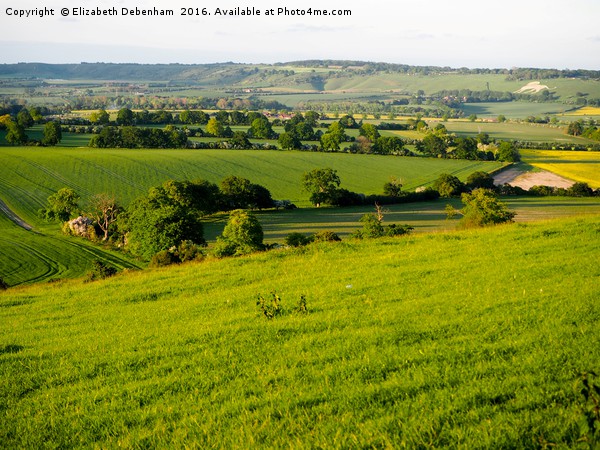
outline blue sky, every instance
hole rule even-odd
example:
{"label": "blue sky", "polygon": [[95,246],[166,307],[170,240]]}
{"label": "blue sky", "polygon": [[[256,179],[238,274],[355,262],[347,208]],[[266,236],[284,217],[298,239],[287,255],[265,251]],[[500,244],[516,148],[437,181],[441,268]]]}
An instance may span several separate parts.
{"label": "blue sky", "polygon": [[[579,68],[600,70],[600,1],[596,0],[501,0],[491,1],[459,0],[397,1],[385,0],[245,0],[241,1],[223,0],[57,0],[0,0],[0,63],[31,62],[62,63],[95,62],[177,63],[205,63],[230,61],[246,63],[269,63],[305,59],[348,59],[435,66],[505,68],[518,67]],[[61,17],[60,9],[79,7],[146,9],[174,9],[175,17],[112,16],[96,17]],[[283,16],[269,17],[264,15],[265,10],[284,6],[291,9],[351,9],[350,17]],[[261,16],[216,17],[215,8],[227,9],[238,7],[255,7],[262,12]],[[38,9],[54,8],[55,16],[20,18],[7,14],[7,8]],[[182,17],[180,13],[183,7],[206,8],[211,16]]]}

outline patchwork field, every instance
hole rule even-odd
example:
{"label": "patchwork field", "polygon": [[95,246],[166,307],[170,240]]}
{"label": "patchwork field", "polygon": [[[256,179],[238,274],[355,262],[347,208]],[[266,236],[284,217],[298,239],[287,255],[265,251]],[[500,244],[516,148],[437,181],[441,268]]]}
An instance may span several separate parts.
{"label": "patchwork field", "polygon": [[[580,393],[584,373],[600,372],[600,319],[599,216],[530,224],[517,224],[476,231],[417,235],[406,238],[314,245],[301,250],[282,251],[120,275],[112,279],[85,284],[73,281],[11,289],[0,293],[0,446],[5,448],[144,447],[232,448],[236,447],[303,448],[540,448],[586,448],[585,412],[592,406]],[[284,312],[269,321],[257,305],[258,294],[268,299],[276,291]],[[305,297],[307,312],[295,311],[301,295]]]}

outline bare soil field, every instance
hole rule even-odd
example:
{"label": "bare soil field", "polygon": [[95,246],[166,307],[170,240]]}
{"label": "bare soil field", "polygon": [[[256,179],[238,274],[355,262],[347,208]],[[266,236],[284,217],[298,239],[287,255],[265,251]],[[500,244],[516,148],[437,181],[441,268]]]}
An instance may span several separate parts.
{"label": "bare soil field", "polygon": [[570,187],[575,182],[548,171],[539,171],[531,172],[529,171],[525,172],[518,168],[513,167],[502,171],[494,175],[494,183],[497,185],[508,184],[513,186],[517,186],[527,190],[532,187],[537,185],[541,185],[566,188]]}

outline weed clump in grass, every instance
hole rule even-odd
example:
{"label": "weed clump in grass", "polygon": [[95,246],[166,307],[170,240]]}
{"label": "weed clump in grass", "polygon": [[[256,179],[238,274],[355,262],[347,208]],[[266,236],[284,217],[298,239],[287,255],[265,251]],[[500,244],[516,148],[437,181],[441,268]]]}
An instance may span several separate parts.
{"label": "weed clump in grass", "polygon": [[270,297],[266,295],[266,297],[261,294],[258,294],[256,303],[261,310],[264,316],[268,319],[272,319],[275,317],[283,314],[283,309],[281,303],[281,299],[279,295],[275,292],[271,292]]}
{"label": "weed clump in grass", "polygon": [[92,270],[87,274],[86,281],[90,282],[92,281],[109,278],[117,273],[117,269],[99,260],[92,260]]}
{"label": "weed clump in grass", "polygon": [[[256,303],[264,316],[268,319],[272,319],[278,316],[285,314],[285,310],[283,307],[281,297],[274,291],[265,297],[263,294],[258,294]],[[305,295],[301,294],[300,298],[294,310],[295,313],[306,314],[309,312]]]}

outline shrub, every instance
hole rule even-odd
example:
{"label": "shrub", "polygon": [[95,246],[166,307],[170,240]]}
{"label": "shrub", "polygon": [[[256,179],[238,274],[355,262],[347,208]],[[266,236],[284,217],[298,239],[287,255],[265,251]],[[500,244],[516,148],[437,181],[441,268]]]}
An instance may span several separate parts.
{"label": "shrub", "polygon": [[0,277],[0,290],[5,290],[9,287],[7,283]]}
{"label": "shrub", "polygon": [[152,257],[150,262],[149,267],[154,268],[163,267],[171,265],[180,262],[180,261],[176,254],[169,250],[164,250],[159,252]]}
{"label": "shrub", "polygon": [[170,249],[161,251],[154,255],[151,260],[149,267],[161,267],[191,261],[198,261],[203,259],[204,255],[200,247],[191,241],[185,240],[180,243],[178,247],[171,247]]}
{"label": "shrub", "polygon": [[110,266],[99,260],[92,260],[92,269],[87,276],[86,281],[93,281],[103,279],[105,279],[114,275],[117,273],[117,269],[111,266]]}
{"label": "shrub", "polygon": [[264,234],[262,228],[256,216],[247,211],[241,210],[235,210],[230,213],[228,222],[225,227],[221,236],[217,237],[217,242],[215,246],[214,253],[216,257],[242,255],[266,249],[263,243]]}
{"label": "shrub", "polygon": [[399,224],[391,224],[385,228],[385,235],[391,237],[405,235],[410,233],[410,232],[415,228],[407,224],[397,225]]}
{"label": "shrub", "polygon": [[463,217],[460,223],[465,227],[483,226],[511,222],[516,213],[509,211],[504,203],[500,201],[495,193],[490,190],[481,188],[475,190],[470,194],[462,194],[462,201],[465,206],[461,211]]}
{"label": "shrub", "polygon": [[341,238],[335,233],[331,231],[319,231],[321,232],[316,232],[313,236],[313,241],[316,242],[337,242],[341,241]]}
{"label": "shrub", "polygon": [[298,232],[294,232],[287,235],[284,241],[287,246],[294,247],[298,247],[306,245],[312,242],[312,237],[303,234]]}

